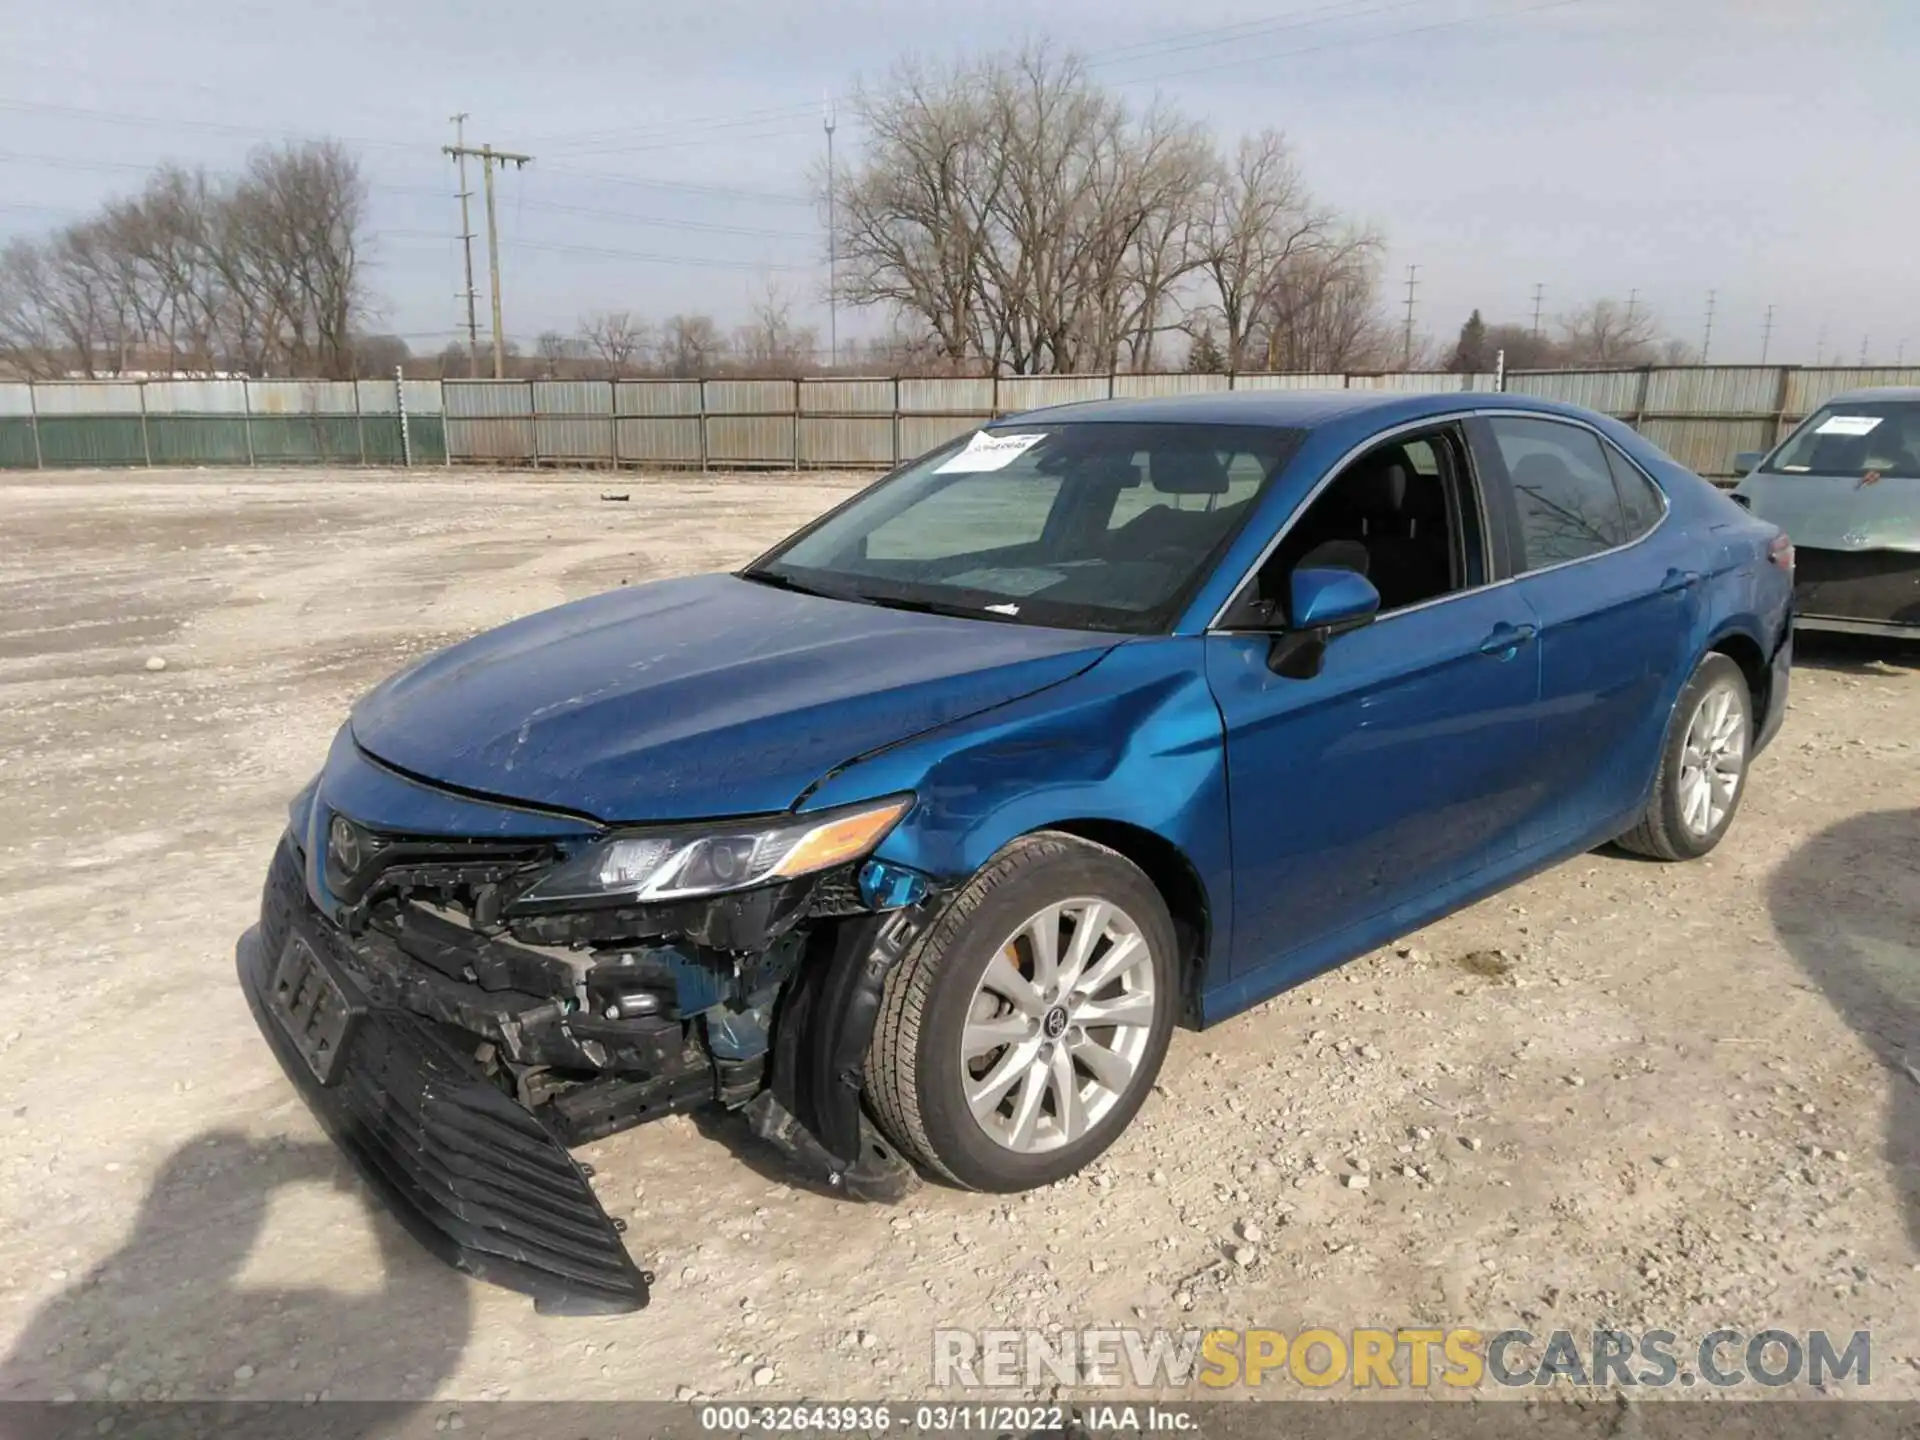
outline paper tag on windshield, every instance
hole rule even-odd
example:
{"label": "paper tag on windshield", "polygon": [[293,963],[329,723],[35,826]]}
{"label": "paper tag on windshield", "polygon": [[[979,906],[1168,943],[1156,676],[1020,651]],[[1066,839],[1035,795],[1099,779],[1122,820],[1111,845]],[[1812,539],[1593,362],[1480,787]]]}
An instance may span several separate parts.
{"label": "paper tag on windshield", "polygon": [[1045,437],[1044,432],[1013,435],[995,435],[982,431],[974,434],[964,449],[937,467],[934,473],[967,473],[996,471],[1005,467]]}
{"label": "paper tag on windshield", "polygon": [[1858,437],[1867,435],[1879,425],[1883,417],[1858,415],[1836,415],[1830,417],[1817,428],[1815,433]]}

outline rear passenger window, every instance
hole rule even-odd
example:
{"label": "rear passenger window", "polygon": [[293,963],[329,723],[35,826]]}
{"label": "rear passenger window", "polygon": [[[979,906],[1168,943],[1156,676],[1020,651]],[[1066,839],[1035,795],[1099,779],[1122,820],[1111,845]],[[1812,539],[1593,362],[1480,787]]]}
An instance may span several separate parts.
{"label": "rear passenger window", "polygon": [[1663,515],[1663,499],[1652,482],[1618,451],[1608,445],[1605,450],[1623,509],[1628,539],[1636,539],[1650,531]]}
{"label": "rear passenger window", "polygon": [[1489,424],[1513,484],[1528,571],[1580,559],[1619,546],[1632,535],[1602,442],[1590,431],[1554,421],[1499,416]]}

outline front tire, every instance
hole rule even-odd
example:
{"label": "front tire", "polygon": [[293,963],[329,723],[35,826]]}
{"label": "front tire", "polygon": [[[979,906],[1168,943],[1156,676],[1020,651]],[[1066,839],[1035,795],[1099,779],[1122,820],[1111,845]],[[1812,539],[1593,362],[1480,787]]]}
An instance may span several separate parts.
{"label": "front tire", "polygon": [[1750,688],[1738,663],[1716,651],[1703,658],[1675,705],[1652,794],[1639,824],[1616,840],[1623,849],[1668,861],[1699,858],[1716,847],[1731,824],[1742,797],[1755,726]]}
{"label": "front tire", "polygon": [[867,1098],[875,1119],[901,1149],[933,1173],[964,1187],[1002,1193],[1047,1185],[1082,1168],[1112,1145],[1145,1100],[1165,1056],[1179,1002],[1174,928],[1162,896],[1140,870],[1115,851],[1059,832],[1038,832],[1015,841],[996,855],[951,902],[939,920],[887,979],[867,1065]]}

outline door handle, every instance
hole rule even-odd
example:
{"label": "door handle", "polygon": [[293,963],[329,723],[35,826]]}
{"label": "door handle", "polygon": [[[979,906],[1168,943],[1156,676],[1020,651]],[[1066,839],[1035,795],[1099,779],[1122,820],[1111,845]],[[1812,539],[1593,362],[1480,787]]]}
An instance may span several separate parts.
{"label": "door handle", "polygon": [[1537,632],[1536,627],[1529,623],[1514,625],[1501,621],[1479,645],[1480,653],[1497,657],[1503,660],[1512,658],[1521,646],[1531,641]]}
{"label": "door handle", "polygon": [[1691,588],[1699,583],[1704,577],[1698,572],[1686,571],[1670,568],[1664,578],[1659,591],[1663,594],[1676,594]]}

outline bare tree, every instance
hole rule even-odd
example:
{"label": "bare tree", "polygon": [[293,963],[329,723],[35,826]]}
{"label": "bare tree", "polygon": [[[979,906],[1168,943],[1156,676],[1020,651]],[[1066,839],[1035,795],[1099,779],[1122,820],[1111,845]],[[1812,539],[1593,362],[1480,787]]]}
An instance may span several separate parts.
{"label": "bare tree", "polygon": [[1228,370],[1273,366],[1274,356],[1250,348],[1256,330],[1265,325],[1271,346],[1284,290],[1317,268],[1312,262],[1338,243],[1336,217],[1312,201],[1282,134],[1270,129],[1242,140],[1231,165],[1219,167],[1210,180],[1198,235],[1199,262],[1214,294],[1204,313],[1207,329],[1217,331]]}
{"label": "bare tree", "polygon": [[1559,362],[1571,366],[1635,366],[1651,363],[1657,354],[1660,335],[1656,317],[1647,308],[1630,309],[1610,299],[1599,299],[1559,319]]}
{"label": "bare tree", "polygon": [[625,310],[597,312],[581,318],[578,338],[585,351],[600,362],[611,379],[630,374],[639,367],[639,360],[653,345],[652,328],[642,319]]}
{"label": "bare tree", "polygon": [[109,203],[98,216],[60,229],[41,243],[15,242],[0,259],[0,342],[23,368],[96,375],[137,367],[196,373],[225,369],[349,377],[355,370],[358,332],[369,311],[363,268],[367,188],[356,160],[338,144],[324,142],[255,151],[241,176],[225,181],[171,167],[159,169],[138,195]]}
{"label": "bare tree", "polygon": [[669,376],[684,378],[700,377],[714,373],[726,355],[726,343],[712,317],[704,314],[675,314],[662,323],[656,354],[660,369]]}
{"label": "bare tree", "polygon": [[764,375],[797,375],[809,367],[819,346],[816,328],[796,325],[792,318],[793,299],[775,284],[770,284],[752,304],[750,322],[735,329],[731,346],[734,361],[745,370]]}
{"label": "bare tree", "polygon": [[1252,348],[1264,370],[1328,373],[1387,369],[1396,362],[1400,347],[1393,328],[1380,313],[1378,302],[1379,271],[1385,244],[1375,232],[1351,229],[1333,233],[1309,249],[1295,252],[1260,298],[1251,333]]}

